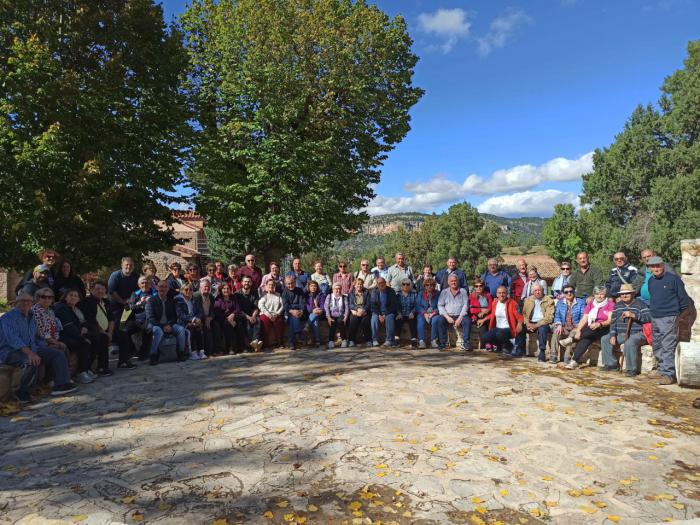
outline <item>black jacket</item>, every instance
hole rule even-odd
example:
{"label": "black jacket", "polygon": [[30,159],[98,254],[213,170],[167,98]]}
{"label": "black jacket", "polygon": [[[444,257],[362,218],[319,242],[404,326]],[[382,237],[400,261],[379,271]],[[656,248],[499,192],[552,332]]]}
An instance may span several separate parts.
{"label": "black jacket", "polygon": [[57,303],[54,309],[56,317],[61,323],[63,329],[60,333],[59,340],[69,345],[76,344],[82,340],[81,329],[83,325],[73,309],[64,303]]}
{"label": "black jacket", "polygon": [[152,330],[154,326],[162,327],[161,319],[163,312],[163,304],[165,304],[165,313],[167,324],[172,325],[176,324],[178,319],[177,314],[176,301],[168,295],[164,303],[158,295],[149,298],[145,305],[147,329]]}
{"label": "black jacket", "polygon": [[[397,310],[397,294],[393,289],[387,286],[386,291],[387,296],[386,299],[386,310],[385,314],[395,314]],[[372,314],[381,314],[380,294],[378,289],[373,289],[370,301],[370,309]]]}
{"label": "black jacket", "polygon": [[[98,309],[100,305],[98,300],[91,296],[89,296],[79,303],[78,307],[82,312],[85,317],[86,322],[85,325],[90,331],[97,331],[98,324],[96,318]],[[101,307],[105,310],[105,314],[109,322],[110,321],[114,321],[114,317],[111,310],[106,302],[102,301]]]}
{"label": "black jacket", "polygon": [[214,319],[214,306],[215,300],[214,296],[210,292],[209,296],[210,302],[209,314],[205,316],[203,305],[202,296],[202,292],[197,292],[193,294],[194,307],[195,311],[199,313],[198,317],[204,322],[208,319]]}

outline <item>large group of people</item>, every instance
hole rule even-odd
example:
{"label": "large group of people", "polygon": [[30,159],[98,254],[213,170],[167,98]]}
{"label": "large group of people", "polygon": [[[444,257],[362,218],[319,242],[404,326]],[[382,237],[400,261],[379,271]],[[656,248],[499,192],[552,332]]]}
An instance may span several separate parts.
{"label": "large group of people", "polygon": [[[615,348],[622,348],[626,376],[638,375],[640,346],[652,342],[662,385],[675,382],[675,350],[678,339],[678,318],[694,304],[673,269],[649,249],[640,254],[646,265],[640,270],[629,264],[625,253],[616,253],[608,276],[592,264],[584,251],[576,256],[576,268],[566,260],[551,286],[522,258],[512,275],[490,258],[485,272],[471,280],[451,256],[437,273],[427,264],[417,276],[399,252],[390,267],[383,258],[362,261],[354,273],[344,261],[329,275],[322,260],[315,261],[313,274],[305,271],[299,258],[293,259],[291,271],[283,276],[279,264],[272,261],[266,274],[257,266],[255,256],[248,253],[242,266],[216,261],[207,265],[202,276],[197,264],[170,263],[168,276],[159,279],[155,265],[148,260],[137,273],[134,260],[126,256],[107,281],[90,282],[88,289],[69,264],[52,249],[40,252],[40,262],[19,284],[14,308],[0,318],[0,363],[23,369],[17,400],[28,403],[42,362],[53,380],[52,395],[64,395],[100,377],[111,376],[110,353],[116,355],[116,369],[126,371],[135,369],[134,357],[157,366],[165,340],[175,347],[178,360],[200,360],[231,353],[256,352],[284,345],[294,351],[304,345],[349,348],[359,345],[393,347],[400,343],[403,327],[407,325],[411,347],[447,349],[453,328],[458,350],[473,351],[472,331],[480,347],[508,358],[525,357],[528,334],[539,348],[538,360],[574,369],[581,365],[592,343],[600,341],[604,371],[620,370]],[[327,325],[327,338],[323,339],[321,327]]]}

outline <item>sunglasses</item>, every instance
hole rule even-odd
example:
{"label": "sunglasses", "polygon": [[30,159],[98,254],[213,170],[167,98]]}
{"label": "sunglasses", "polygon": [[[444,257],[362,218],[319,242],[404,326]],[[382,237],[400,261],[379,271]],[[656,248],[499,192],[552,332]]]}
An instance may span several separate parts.
{"label": "sunglasses", "polygon": [[574,291],[570,290],[566,290],[568,291],[564,291],[563,294],[568,295],[573,295],[574,293]]}
{"label": "sunglasses", "polygon": [[572,269],[569,267],[561,267],[560,269],[563,271],[570,270]]}
{"label": "sunglasses", "polygon": [[54,295],[39,295],[38,297],[41,299],[54,299]]}
{"label": "sunglasses", "polygon": [[400,286],[412,286],[409,284],[403,284]]}
{"label": "sunglasses", "polygon": [[342,264],[338,266],[340,267],[338,268],[344,268],[347,266],[343,264]]}
{"label": "sunglasses", "polygon": [[627,295],[632,295],[632,293],[630,292],[623,292],[619,294],[620,296]]}

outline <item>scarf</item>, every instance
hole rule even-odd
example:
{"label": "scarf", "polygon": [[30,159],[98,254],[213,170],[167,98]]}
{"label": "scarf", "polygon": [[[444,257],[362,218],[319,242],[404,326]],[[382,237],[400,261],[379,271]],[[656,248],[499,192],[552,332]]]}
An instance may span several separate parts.
{"label": "scarf", "polygon": [[594,299],[592,303],[592,307],[588,314],[588,324],[595,323],[597,318],[599,309],[607,304],[608,301],[607,298],[602,301],[598,302]]}

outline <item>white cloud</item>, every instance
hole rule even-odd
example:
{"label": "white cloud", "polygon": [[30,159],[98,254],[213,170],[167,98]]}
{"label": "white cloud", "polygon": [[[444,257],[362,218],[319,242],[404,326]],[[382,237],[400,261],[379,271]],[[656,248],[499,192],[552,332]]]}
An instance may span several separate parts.
{"label": "white cloud", "polygon": [[499,196],[490,198],[477,206],[478,211],[482,213],[488,213],[503,216],[550,216],[556,204],[573,204],[576,208],[580,207],[580,199],[575,193],[558,191],[558,190],[551,189],[540,191],[528,191]]}
{"label": "white cloud", "polygon": [[418,17],[418,21],[423,32],[437,36],[442,40],[441,48],[444,53],[449,53],[453,48],[459,39],[466,38],[469,34],[471,25],[468,19],[467,12],[459,8],[453,9],[439,9],[432,13],[421,13]]}
{"label": "white cloud", "polygon": [[477,39],[479,54],[484,57],[489,55],[494,49],[503,48],[509,39],[514,33],[518,27],[532,21],[532,18],[522,10],[510,8],[504,13],[493,20],[490,26],[488,33]]}
{"label": "white cloud", "polygon": [[495,171],[488,179],[472,174],[465,178],[463,182],[451,181],[443,174],[438,174],[426,181],[406,183],[403,188],[414,195],[402,197],[391,197],[377,196],[368,206],[367,211],[372,215],[410,211],[430,211],[441,205],[455,202],[476,195],[487,195],[531,189],[544,182],[562,182],[579,180],[582,175],[591,171],[593,153],[589,152],[576,159],[555,158],[539,166],[521,165]]}

